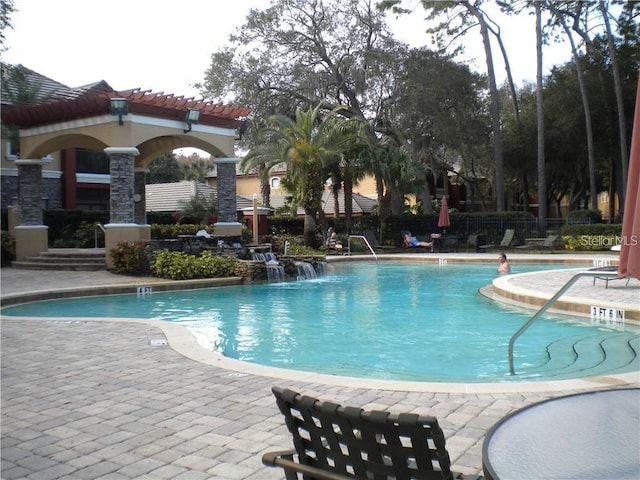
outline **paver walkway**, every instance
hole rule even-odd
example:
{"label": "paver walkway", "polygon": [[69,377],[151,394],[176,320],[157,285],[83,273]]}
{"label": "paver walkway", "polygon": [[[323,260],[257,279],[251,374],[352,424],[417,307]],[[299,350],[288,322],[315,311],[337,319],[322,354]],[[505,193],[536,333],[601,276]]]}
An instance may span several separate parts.
{"label": "paver walkway", "polygon": [[[115,321],[2,319],[1,327],[1,433],[2,479],[283,479],[282,470],[264,467],[260,460],[264,451],[291,448],[291,442],[269,388],[276,383],[325,399],[364,407],[436,415],[443,426],[455,471],[473,478],[481,478],[481,444],[488,429],[503,416],[520,407],[555,396],[572,393],[578,389],[528,392],[457,393],[359,388],[306,381],[278,379],[220,368],[192,360],[156,340],[165,340],[163,331],[149,324]],[[123,282],[132,280],[102,272],[33,272],[2,269],[2,295],[65,286]],[[593,389],[612,386],[594,383]],[[640,377],[629,383],[639,387]]]}

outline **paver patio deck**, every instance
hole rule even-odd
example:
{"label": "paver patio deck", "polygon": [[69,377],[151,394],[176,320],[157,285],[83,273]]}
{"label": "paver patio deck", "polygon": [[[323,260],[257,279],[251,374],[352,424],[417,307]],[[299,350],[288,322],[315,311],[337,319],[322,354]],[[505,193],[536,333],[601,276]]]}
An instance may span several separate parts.
{"label": "paver patio deck", "polygon": [[[150,322],[85,319],[21,319],[4,317],[1,323],[2,471],[2,479],[281,479],[283,471],[262,466],[260,459],[264,451],[291,448],[291,441],[269,389],[274,384],[284,385],[320,398],[363,407],[430,414],[438,417],[445,432],[454,470],[471,478],[481,478],[481,444],[488,429],[502,417],[516,409],[541,400],[583,390],[640,385],[639,372],[623,376],[564,382],[560,385],[541,384],[533,387],[496,385],[477,389],[444,384],[434,388],[370,382],[346,382],[321,376],[293,374],[288,380],[268,376],[269,370],[227,363],[187,350],[195,344],[180,327],[162,328]],[[2,297],[41,290],[78,286],[140,283],[147,280],[101,272],[43,272],[3,268],[2,272]],[[623,306],[640,304],[640,282],[611,285],[607,289],[588,280],[580,283],[572,296],[583,296],[587,302],[601,299],[604,291]],[[548,272],[526,287],[555,291],[560,286]],[[150,341],[168,339],[169,346]]]}

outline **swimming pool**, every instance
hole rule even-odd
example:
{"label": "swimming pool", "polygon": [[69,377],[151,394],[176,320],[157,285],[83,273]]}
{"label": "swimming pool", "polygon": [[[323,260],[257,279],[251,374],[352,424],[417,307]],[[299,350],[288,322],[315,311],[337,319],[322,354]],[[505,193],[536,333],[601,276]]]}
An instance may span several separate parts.
{"label": "swimming pool", "polygon": [[[87,317],[87,311],[98,317],[145,318],[176,322],[188,328],[205,348],[221,350],[229,357],[264,365],[335,375],[398,380],[449,382],[491,382],[572,378],[589,375],[639,370],[638,357],[632,350],[639,340],[638,328],[626,327],[616,328],[593,325],[586,319],[545,317],[532,326],[518,341],[515,352],[518,376],[508,375],[507,343],[512,334],[531,316],[531,312],[497,306],[477,293],[477,289],[495,279],[495,265],[385,264],[353,263],[336,266],[334,272],[314,280],[255,286],[156,293],[144,296],[123,295],[48,301],[4,308],[1,313],[14,316]],[[603,343],[620,350],[620,344],[630,351],[615,366],[603,357]],[[547,266],[521,265],[515,273],[551,268]],[[577,349],[580,354],[579,361],[574,357]]]}

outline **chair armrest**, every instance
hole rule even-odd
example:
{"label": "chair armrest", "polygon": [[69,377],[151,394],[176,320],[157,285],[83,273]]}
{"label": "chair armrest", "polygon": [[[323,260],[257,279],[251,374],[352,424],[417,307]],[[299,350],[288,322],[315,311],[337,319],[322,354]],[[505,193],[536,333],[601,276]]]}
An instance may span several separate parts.
{"label": "chair armrest", "polygon": [[289,480],[297,478],[295,471],[319,480],[352,480],[352,477],[349,477],[310,466],[297,463],[293,460],[294,450],[286,450],[288,451],[267,452],[262,457],[262,464],[272,467],[280,467],[284,469],[286,473],[286,478]]}

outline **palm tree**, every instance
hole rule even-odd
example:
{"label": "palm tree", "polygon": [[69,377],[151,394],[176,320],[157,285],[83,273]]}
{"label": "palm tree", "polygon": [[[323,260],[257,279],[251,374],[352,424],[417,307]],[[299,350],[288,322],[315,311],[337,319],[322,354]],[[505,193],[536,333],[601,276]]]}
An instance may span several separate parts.
{"label": "palm tree", "polygon": [[343,107],[337,107],[324,116],[320,116],[320,105],[306,110],[298,108],[294,119],[281,115],[274,115],[268,118],[267,125],[260,132],[261,143],[255,147],[241,160],[240,168],[246,172],[264,164],[263,176],[267,176],[276,168],[286,167],[285,183],[291,186],[293,201],[304,209],[305,214],[304,225],[304,240],[306,246],[315,246],[316,214],[320,211],[324,184],[331,166],[341,160],[342,154],[352,142],[357,131],[352,125],[360,120],[353,119],[347,120],[338,116]]}

